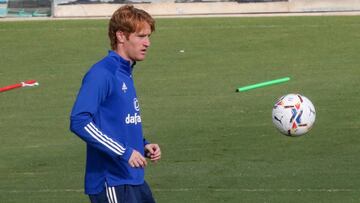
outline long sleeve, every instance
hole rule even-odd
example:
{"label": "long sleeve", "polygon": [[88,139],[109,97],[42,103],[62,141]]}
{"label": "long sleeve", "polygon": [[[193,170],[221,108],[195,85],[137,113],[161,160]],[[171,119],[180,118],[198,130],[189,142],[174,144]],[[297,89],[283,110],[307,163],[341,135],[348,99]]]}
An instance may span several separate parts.
{"label": "long sleeve", "polygon": [[71,113],[70,122],[70,130],[77,135],[89,145],[107,154],[112,157],[119,157],[128,161],[132,152],[132,148],[128,147],[123,143],[114,140],[114,135],[106,134],[103,131],[96,123],[94,119],[98,111],[99,106],[104,102],[109,95],[111,90],[111,76],[106,72],[93,69],[85,75],[79,92]]}

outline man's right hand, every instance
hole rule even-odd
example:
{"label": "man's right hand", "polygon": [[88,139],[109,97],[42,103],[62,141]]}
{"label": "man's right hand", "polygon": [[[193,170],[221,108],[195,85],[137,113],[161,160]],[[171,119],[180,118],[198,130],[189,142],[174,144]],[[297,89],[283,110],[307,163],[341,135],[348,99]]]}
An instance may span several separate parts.
{"label": "man's right hand", "polygon": [[135,168],[144,167],[147,165],[147,161],[146,160],[138,151],[134,150],[133,151],[128,162],[130,165],[130,166]]}

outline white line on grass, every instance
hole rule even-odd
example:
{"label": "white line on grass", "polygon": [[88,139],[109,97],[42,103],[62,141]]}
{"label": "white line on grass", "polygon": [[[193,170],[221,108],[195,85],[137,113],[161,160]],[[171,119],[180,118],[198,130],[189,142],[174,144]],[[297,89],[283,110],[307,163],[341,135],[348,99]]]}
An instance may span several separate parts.
{"label": "white line on grass", "polygon": [[[197,192],[201,191],[224,192],[303,192],[324,192],[328,193],[345,192],[359,192],[360,190],[360,189],[356,189],[334,188],[317,188],[319,189],[312,188],[308,188],[304,189],[300,188],[298,189],[290,189],[283,188],[278,189],[256,188],[252,189],[248,188],[207,188],[209,189],[203,188],[178,188],[168,189],[158,188],[154,188],[153,191],[156,192]],[[50,189],[28,190],[5,190],[1,189],[0,193],[82,193],[85,191],[82,189]]]}
{"label": "white line on grass", "polygon": [[360,189],[346,189],[328,188],[324,188],[314,189],[310,188],[304,189],[284,189],[286,188],[280,189],[276,189],[256,188],[252,189],[242,188],[211,188],[207,189],[191,188],[184,188],[164,189],[156,188],[152,190],[158,192],[184,192],[199,191],[203,191],[224,192],[273,192],[330,192],[328,193],[337,192],[359,192],[360,190]]}
{"label": "white line on grass", "polygon": [[[328,27],[327,25],[317,24],[310,24],[290,25],[271,24],[267,24],[247,25],[243,25],[239,23],[238,25],[227,25],[207,26],[181,26],[183,27],[168,26],[157,28],[160,30],[180,30],[189,29],[189,30],[202,28],[203,29],[223,30],[224,29],[245,29],[243,28],[249,29],[253,29],[251,28],[258,29],[268,29],[277,28],[275,29],[282,28],[291,28],[295,27],[296,28],[300,27],[305,28],[315,28]],[[340,26],[347,27],[359,27],[360,25],[360,24],[344,24]]]}
{"label": "white line on grass", "polygon": [[38,190],[0,190],[0,193],[60,193],[69,192],[74,193],[74,192],[78,193],[82,193],[85,191],[82,189],[40,189]]}

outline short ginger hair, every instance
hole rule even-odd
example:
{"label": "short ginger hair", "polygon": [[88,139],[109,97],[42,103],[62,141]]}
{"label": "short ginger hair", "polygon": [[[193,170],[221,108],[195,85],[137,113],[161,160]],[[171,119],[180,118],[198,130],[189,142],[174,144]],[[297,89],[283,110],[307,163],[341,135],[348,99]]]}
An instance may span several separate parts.
{"label": "short ginger hair", "polygon": [[141,30],[147,23],[151,27],[151,32],[155,32],[155,21],[150,14],[143,10],[135,8],[133,5],[124,5],[115,11],[112,16],[110,20],[108,30],[108,34],[110,41],[111,48],[114,50],[117,48],[117,42],[116,31],[120,31],[124,32],[126,37],[128,38],[130,34]]}

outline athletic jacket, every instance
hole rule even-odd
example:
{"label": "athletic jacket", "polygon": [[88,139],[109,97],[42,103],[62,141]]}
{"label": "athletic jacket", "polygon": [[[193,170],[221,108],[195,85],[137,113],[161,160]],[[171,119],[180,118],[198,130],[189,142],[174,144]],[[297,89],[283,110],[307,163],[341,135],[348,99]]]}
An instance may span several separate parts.
{"label": "athletic jacket", "polygon": [[70,124],[70,129],[83,140],[87,143],[87,154],[85,180],[85,194],[96,194],[102,191],[104,185],[113,186],[128,184],[133,185],[138,185],[144,182],[144,168],[133,168],[127,163],[134,148],[144,155],[144,146],[149,143],[143,138],[139,103],[136,94],[132,77],[132,67],[129,61],[122,58],[114,51],[109,51],[108,55],[93,66],[86,74],[83,79],[81,87],[71,113]]}

